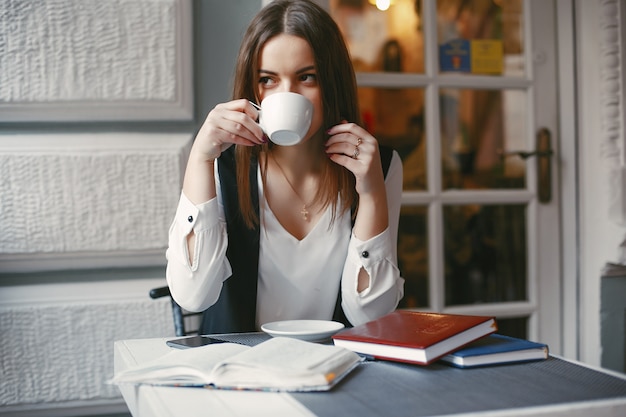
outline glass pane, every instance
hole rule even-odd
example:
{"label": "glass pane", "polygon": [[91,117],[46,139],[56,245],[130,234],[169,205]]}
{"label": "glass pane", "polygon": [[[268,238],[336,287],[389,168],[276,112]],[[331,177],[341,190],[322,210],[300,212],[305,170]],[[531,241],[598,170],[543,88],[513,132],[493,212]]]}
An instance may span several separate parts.
{"label": "glass pane", "polygon": [[380,144],[391,146],[399,153],[403,161],[403,178],[405,191],[426,189],[426,146],[423,111],[424,95],[423,89],[412,89],[370,88],[362,87],[358,90],[362,119],[366,129],[376,137]]}
{"label": "glass pane", "polygon": [[427,223],[427,207],[402,207],[398,231],[398,262],[402,277],[405,279],[405,294],[400,304],[400,308],[428,307],[428,248]]}
{"label": "glass pane", "polygon": [[496,319],[498,327],[497,333],[508,336],[526,339],[528,338],[528,317],[512,318],[501,318],[497,317]]}
{"label": "glass pane", "polygon": [[527,269],[526,226],[526,211],[524,205],[460,205],[443,207],[444,241],[445,300],[447,305],[456,305],[527,300],[526,273]]}
{"label": "glass pane", "polygon": [[516,156],[504,156],[503,152],[528,149],[526,127],[526,108],[527,97],[525,91],[515,90],[473,90],[445,89],[440,92],[440,128],[442,163],[442,189],[512,189],[525,188],[526,184],[525,178],[526,168],[525,161]]}
{"label": "glass pane", "polygon": [[523,0],[437,0],[439,60],[439,72],[455,72],[485,75],[499,75],[520,77],[524,76],[523,46]]}
{"label": "glass pane", "polygon": [[421,0],[330,0],[330,12],[343,34],[352,58],[356,72],[401,72],[422,73],[424,68],[423,49],[423,37],[418,13]]}

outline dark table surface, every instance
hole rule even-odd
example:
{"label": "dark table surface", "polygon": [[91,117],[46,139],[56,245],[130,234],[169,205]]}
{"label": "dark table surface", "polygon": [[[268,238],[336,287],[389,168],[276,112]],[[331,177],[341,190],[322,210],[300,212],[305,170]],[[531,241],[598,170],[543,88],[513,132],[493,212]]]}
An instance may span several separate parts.
{"label": "dark table surface", "polygon": [[[568,405],[583,402],[623,399],[626,404],[626,375],[605,372],[552,356],[546,360],[532,362],[467,369],[459,369],[437,362],[427,366],[414,365],[385,361],[365,361],[331,391],[322,393],[295,393],[291,395],[314,413],[321,416],[363,417],[376,416],[430,416],[514,409],[529,407]],[[253,345],[270,338],[262,332],[236,335],[220,335],[226,340]]]}

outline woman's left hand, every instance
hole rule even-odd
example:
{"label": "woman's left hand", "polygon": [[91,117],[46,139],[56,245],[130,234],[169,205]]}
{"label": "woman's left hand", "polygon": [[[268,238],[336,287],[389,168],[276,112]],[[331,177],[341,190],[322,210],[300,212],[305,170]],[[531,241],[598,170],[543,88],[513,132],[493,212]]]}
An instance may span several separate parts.
{"label": "woman's left hand", "polygon": [[331,128],[327,132],[330,137],[326,143],[326,152],[331,159],[336,163],[343,166],[349,170],[355,175],[356,183],[356,191],[362,196],[367,194],[380,192],[384,190],[384,179],[377,140],[363,128],[354,123],[344,122]]}

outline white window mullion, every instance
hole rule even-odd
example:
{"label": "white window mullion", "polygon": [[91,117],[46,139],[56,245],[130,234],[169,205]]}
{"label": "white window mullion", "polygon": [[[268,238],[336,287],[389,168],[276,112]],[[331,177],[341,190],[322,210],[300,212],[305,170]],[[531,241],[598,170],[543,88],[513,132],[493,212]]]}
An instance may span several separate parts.
{"label": "white window mullion", "polygon": [[437,80],[439,73],[438,56],[437,9],[435,0],[423,0],[422,27],[424,34],[425,75],[431,80],[425,91],[425,114],[427,146],[427,174],[428,192],[435,198],[428,206],[428,217],[429,277],[429,306],[435,311],[442,311],[445,305],[445,274],[443,228],[443,207],[439,197],[442,191],[440,129],[439,98],[439,88]]}

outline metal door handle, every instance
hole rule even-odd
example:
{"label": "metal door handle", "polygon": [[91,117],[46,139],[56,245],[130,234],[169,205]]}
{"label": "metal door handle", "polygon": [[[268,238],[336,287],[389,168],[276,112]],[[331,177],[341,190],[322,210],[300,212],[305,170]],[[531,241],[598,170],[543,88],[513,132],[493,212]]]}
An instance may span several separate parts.
{"label": "metal door handle", "polygon": [[552,165],[551,157],[554,153],[551,146],[551,132],[546,128],[542,128],[537,132],[536,139],[536,149],[533,151],[518,151],[498,152],[501,158],[512,156],[517,156],[525,160],[534,156],[538,157],[537,166],[537,182],[538,198],[541,203],[550,203],[552,195],[551,189]]}
{"label": "metal door handle", "polygon": [[525,160],[533,156],[551,156],[553,153],[552,149],[548,151],[516,151],[500,152],[499,154],[502,156],[517,156]]}

